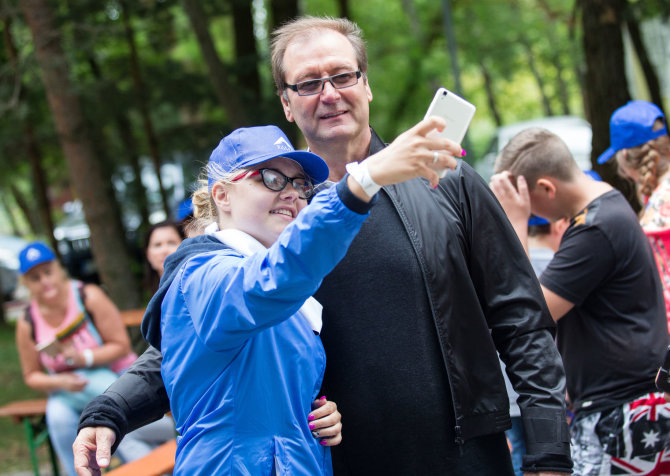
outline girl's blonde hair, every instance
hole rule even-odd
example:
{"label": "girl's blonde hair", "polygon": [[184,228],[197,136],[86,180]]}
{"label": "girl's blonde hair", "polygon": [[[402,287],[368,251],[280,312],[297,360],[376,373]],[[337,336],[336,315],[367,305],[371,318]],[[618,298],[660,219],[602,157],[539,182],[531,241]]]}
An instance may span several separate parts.
{"label": "girl's blonde hair", "polygon": [[198,180],[199,187],[192,193],[193,213],[193,218],[186,227],[186,235],[190,237],[203,234],[205,228],[213,222],[218,222],[218,213],[216,205],[213,199],[209,182],[212,178],[214,183],[221,182],[227,184],[233,184],[232,179],[250,169],[242,168],[229,172],[221,170],[218,164],[210,163],[202,171]]}
{"label": "girl's blonde hair", "polygon": [[651,195],[654,190],[658,185],[659,180],[668,170],[670,166],[670,137],[663,135],[640,146],[628,149],[619,150],[615,155],[618,171],[620,175],[625,176],[623,167],[639,171],[641,176],[640,193],[646,197]]}

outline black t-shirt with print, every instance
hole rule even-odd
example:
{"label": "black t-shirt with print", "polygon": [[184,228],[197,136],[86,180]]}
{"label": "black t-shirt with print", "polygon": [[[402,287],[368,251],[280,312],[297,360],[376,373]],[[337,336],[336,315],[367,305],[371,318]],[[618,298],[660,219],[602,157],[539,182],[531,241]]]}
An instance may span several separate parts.
{"label": "black t-shirt with print", "polygon": [[668,335],[663,297],[658,273],[652,251],[633,211],[622,195],[614,190],[602,195],[593,201],[573,219],[563,238],[559,249],[539,280],[545,287],[575,305],[558,323],[558,344],[565,366],[568,392],[576,410],[595,410],[626,402],[639,395],[654,389],[654,377],[668,343]]}

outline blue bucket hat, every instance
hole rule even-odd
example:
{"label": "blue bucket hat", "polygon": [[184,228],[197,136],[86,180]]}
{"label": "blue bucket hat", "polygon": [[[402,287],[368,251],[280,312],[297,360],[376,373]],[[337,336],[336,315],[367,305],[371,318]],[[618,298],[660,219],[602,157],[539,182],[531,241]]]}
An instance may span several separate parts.
{"label": "blue bucket hat", "polygon": [[209,158],[208,169],[209,174],[208,185],[210,190],[216,181],[216,177],[212,177],[212,172],[229,173],[239,169],[253,166],[278,157],[285,157],[291,159],[300,164],[307,176],[316,184],[323,182],[328,178],[329,172],[328,165],[318,156],[308,151],[296,151],[284,133],[277,126],[258,126],[260,127],[241,128],[237,129],[222,139]]}
{"label": "blue bucket hat", "polygon": [[[617,151],[640,146],[667,133],[667,125],[665,125],[665,118],[662,111],[655,104],[645,101],[630,101],[626,105],[619,108],[612,114],[610,121],[610,138],[611,144],[609,148],[599,156],[597,162],[600,164],[607,162]],[[658,130],[653,130],[654,123],[658,118],[663,119],[664,127]]]}
{"label": "blue bucket hat", "polygon": [[19,254],[19,262],[20,264],[19,269],[21,274],[24,274],[34,267],[45,262],[54,261],[56,257],[53,251],[44,243],[39,241],[29,243]]}

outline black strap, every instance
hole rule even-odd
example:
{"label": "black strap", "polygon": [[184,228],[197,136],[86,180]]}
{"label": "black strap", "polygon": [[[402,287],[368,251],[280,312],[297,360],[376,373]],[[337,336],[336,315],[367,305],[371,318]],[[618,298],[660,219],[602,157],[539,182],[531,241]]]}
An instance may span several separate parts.
{"label": "black strap", "polygon": [[36,343],[36,337],[35,333],[33,317],[31,311],[31,305],[29,304],[25,311],[24,318],[25,322],[30,326],[31,330],[31,335],[34,343],[35,341]]}

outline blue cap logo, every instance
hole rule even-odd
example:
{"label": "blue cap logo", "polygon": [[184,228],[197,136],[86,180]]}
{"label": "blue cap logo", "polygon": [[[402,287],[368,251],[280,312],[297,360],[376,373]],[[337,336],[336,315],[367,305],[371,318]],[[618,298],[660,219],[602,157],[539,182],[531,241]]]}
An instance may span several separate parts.
{"label": "blue cap logo", "polygon": [[327,179],[329,174],[328,165],[318,156],[308,151],[296,151],[282,131],[277,126],[258,126],[260,127],[241,128],[237,129],[222,139],[210,156],[208,164],[209,177],[208,181],[210,189],[220,177],[216,175],[226,174],[239,169],[247,168],[278,157],[286,157],[297,162],[315,185]]}
{"label": "blue cap logo", "polygon": [[47,245],[42,242],[37,241],[29,244],[19,253],[20,273],[24,274],[36,266],[46,262],[53,261],[57,258],[54,253]]}

